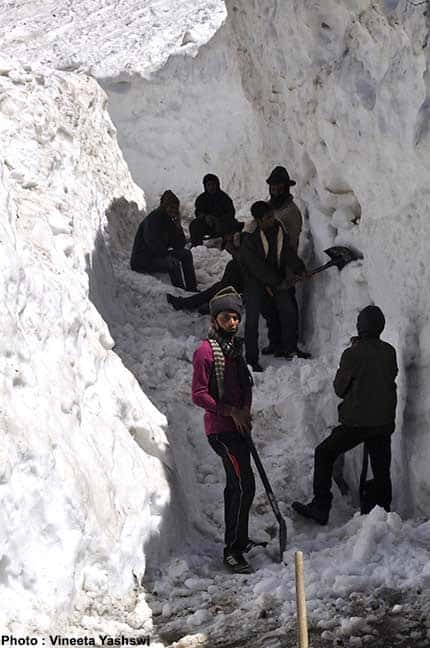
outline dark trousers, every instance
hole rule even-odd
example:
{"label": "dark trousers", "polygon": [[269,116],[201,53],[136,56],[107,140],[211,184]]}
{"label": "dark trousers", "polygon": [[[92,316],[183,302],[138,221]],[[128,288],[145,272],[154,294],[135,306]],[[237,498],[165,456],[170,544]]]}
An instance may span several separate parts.
{"label": "dark trousers", "polygon": [[177,250],[172,250],[164,257],[154,257],[140,261],[133,260],[132,269],[137,272],[148,273],[160,272],[163,273],[168,273],[173,286],[181,288],[194,293],[197,289],[197,285],[193,261],[193,257],[191,251],[184,248]]}
{"label": "dark trousers", "polygon": [[189,227],[191,242],[194,246],[203,244],[203,238],[206,234],[212,237],[217,237],[217,228],[215,223],[212,225],[207,222],[205,218],[196,218],[190,222]]}
{"label": "dark trousers", "polygon": [[333,466],[337,458],[342,454],[362,443],[364,443],[368,451],[375,483],[376,503],[389,512],[392,498],[392,490],[390,474],[391,454],[391,435],[394,430],[394,424],[375,427],[354,427],[339,425],[333,429],[331,435],[318,445],[315,451],[314,478],[314,496],[318,504],[329,509],[332,500],[331,489]]}
{"label": "dark trousers", "polygon": [[242,293],[243,289],[243,282],[241,270],[238,262],[233,258],[226,266],[223,276],[220,281],[217,282],[204,291],[188,297],[177,299],[178,304],[184,309],[195,309],[208,303],[215,295],[219,291],[228,286],[232,286],[238,293]]}
{"label": "dark trousers", "polygon": [[259,354],[258,341],[259,315],[263,315],[268,327],[268,337],[271,344],[287,354],[297,349],[298,339],[298,308],[294,288],[289,289],[275,294],[274,297],[269,297],[263,285],[248,281],[245,286],[245,302],[246,310],[245,337],[246,357],[248,362],[252,364],[258,361]]}
{"label": "dark trousers", "polygon": [[208,435],[208,441],[212,448],[222,459],[226,475],[226,484],[224,492],[225,538],[225,549],[242,552],[248,542],[249,511],[255,494],[255,482],[250,461],[250,452],[249,447],[245,439],[235,432],[224,432],[218,434]]}

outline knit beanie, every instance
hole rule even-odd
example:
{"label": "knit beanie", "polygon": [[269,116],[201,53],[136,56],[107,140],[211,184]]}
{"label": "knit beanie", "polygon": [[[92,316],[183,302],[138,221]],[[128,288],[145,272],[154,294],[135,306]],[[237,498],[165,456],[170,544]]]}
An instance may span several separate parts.
{"label": "knit beanie", "polygon": [[237,313],[241,318],[243,309],[243,305],[241,297],[231,285],[217,292],[216,294],[209,303],[210,315],[215,318],[219,313],[232,311]]}
{"label": "knit beanie", "polygon": [[380,308],[374,305],[369,305],[359,312],[357,320],[357,329],[359,336],[378,337],[382,332],[385,326],[385,318]]}

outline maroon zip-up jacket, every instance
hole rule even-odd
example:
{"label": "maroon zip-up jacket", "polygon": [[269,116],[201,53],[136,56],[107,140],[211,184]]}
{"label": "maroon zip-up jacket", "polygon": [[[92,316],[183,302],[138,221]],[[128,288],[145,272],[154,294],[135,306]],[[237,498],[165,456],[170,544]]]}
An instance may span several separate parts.
{"label": "maroon zip-up jacket", "polygon": [[243,389],[239,383],[238,368],[238,361],[234,358],[225,357],[224,388],[224,396],[222,401],[216,401],[210,392],[210,382],[211,376],[214,371],[214,361],[212,349],[209,342],[205,339],[194,352],[193,360],[192,400],[194,404],[205,409],[204,421],[206,436],[222,432],[237,432],[233,418],[227,414],[229,405],[242,409],[251,407],[252,394],[251,387]]}

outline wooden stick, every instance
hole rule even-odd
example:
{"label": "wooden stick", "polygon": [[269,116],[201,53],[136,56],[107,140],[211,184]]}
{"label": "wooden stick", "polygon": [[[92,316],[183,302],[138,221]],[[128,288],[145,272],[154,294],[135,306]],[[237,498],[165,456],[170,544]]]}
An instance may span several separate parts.
{"label": "wooden stick", "polygon": [[297,618],[298,640],[298,648],[308,648],[309,644],[307,622],[306,602],[305,598],[304,575],[304,569],[303,554],[300,550],[295,553],[295,567],[296,589]]}

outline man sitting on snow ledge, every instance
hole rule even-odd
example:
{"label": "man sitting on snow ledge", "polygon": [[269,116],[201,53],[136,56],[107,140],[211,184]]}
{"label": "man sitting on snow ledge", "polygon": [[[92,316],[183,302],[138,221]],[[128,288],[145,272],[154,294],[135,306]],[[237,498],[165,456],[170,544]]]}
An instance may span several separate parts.
{"label": "man sitting on snow ledge", "polygon": [[344,400],[338,405],[340,425],[333,429],[332,434],[315,449],[313,490],[315,498],[307,505],[294,501],[292,505],[296,512],[323,525],[327,524],[332,500],[331,485],[334,462],[340,455],[364,442],[369,454],[374,477],[373,484],[373,506],[378,505],[389,511],[392,497],[392,489],[390,475],[391,451],[391,436],[395,428],[395,413],[397,400],[395,380],[398,372],[395,349],[389,344],[379,339],[385,325],[385,319],[382,312],[377,306],[369,305],[359,313],[357,321],[358,337],[351,338],[351,346],[344,351],[334,382],[334,388],[337,395]]}
{"label": "man sitting on snow ledge", "polygon": [[176,195],[168,189],[162,194],[159,207],[146,216],[138,228],[133,247],[130,264],[132,270],[142,273],[168,272],[172,285],[192,292],[197,292],[196,279],[192,254],[189,250],[185,249],[186,239],[181,225],[179,208],[180,202]]}

